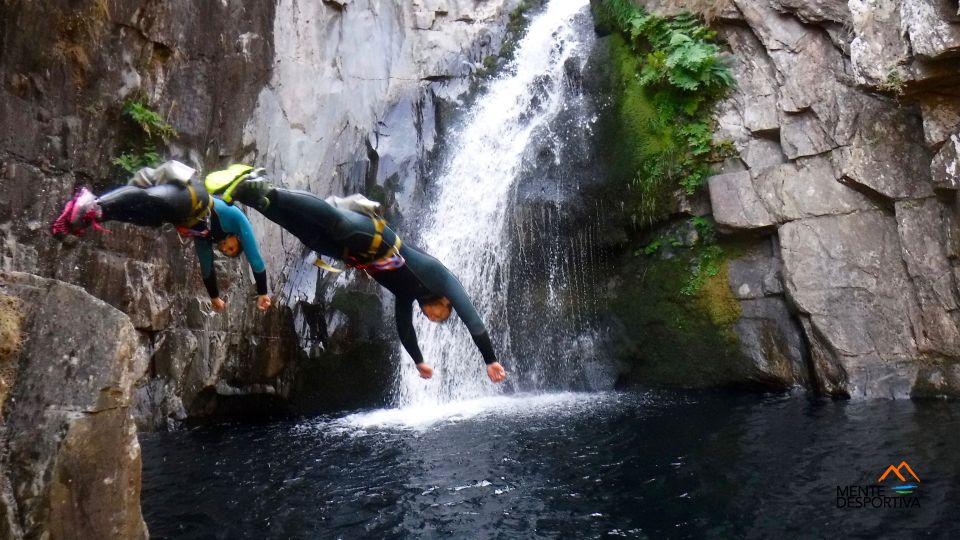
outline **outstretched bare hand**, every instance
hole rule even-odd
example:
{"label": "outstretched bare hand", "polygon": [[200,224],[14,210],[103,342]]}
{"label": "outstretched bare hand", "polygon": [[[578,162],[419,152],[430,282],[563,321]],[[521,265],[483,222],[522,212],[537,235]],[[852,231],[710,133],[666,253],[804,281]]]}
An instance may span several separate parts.
{"label": "outstretched bare hand", "polygon": [[504,381],[507,377],[506,372],[502,365],[498,362],[493,362],[487,366],[487,372],[488,376],[493,383],[498,383]]}
{"label": "outstretched bare hand", "polygon": [[425,363],[421,362],[422,363],[416,364],[417,369],[421,378],[426,379],[430,379],[433,375],[433,371],[432,367]]}
{"label": "outstretched bare hand", "polygon": [[218,297],[216,298],[212,298],[211,301],[212,308],[217,312],[222,312],[225,308],[225,301]]}
{"label": "outstretched bare hand", "polygon": [[270,307],[272,303],[270,297],[267,295],[259,295],[257,299],[257,304],[256,302],[257,308],[261,311],[266,311]]}

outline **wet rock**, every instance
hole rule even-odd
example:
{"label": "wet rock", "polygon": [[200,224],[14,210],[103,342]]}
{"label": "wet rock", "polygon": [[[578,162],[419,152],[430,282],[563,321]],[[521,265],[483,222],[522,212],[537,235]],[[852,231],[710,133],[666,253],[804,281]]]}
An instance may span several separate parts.
{"label": "wet rock", "polygon": [[960,357],[960,304],[957,297],[957,288],[945,248],[947,241],[945,234],[944,206],[935,198],[897,202],[896,213],[903,260],[916,292],[919,309],[918,317],[914,318],[914,333],[920,352],[949,357]]}
{"label": "wet rock", "polygon": [[948,190],[955,191],[960,189],[960,134],[953,134],[941,148],[939,152],[935,155],[931,163],[931,175],[933,187],[940,190]]}
{"label": "wet rock", "polygon": [[766,297],[741,301],[741,318],[736,322],[735,327],[743,354],[753,362],[758,372],[762,373],[773,383],[785,386],[796,385],[808,386],[810,382],[806,347],[800,326],[788,310],[787,304],[782,297]]}
{"label": "wet rock", "polygon": [[[147,538],[147,531],[140,512],[140,450],[130,410],[134,383],[146,371],[147,355],[139,344],[136,331],[125,315],[73,285],[21,273],[1,273],[0,283],[3,293],[19,298],[24,310],[23,331],[28,337],[20,354],[17,380],[4,407],[5,421],[0,430],[17,437],[0,437],[4,442],[2,475],[10,482],[16,504],[15,528],[3,530],[5,538],[70,538]],[[93,339],[97,336],[111,336],[109,340]]]}
{"label": "wet rock", "polygon": [[754,186],[750,172],[745,171],[712,176],[708,179],[708,185],[714,218],[719,225],[737,229],[752,229],[768,227],[776,223],[775,218],[768,211]]}
{"label": "wet rock", "polygon": [[907,397],[916,367],[911,360],[919,354],[913,332],[919,309],[915,296],[901,293],[912,289],[911,279],[903,265],[896,220],[880,210],[794,221],[781,226],[779,230],[784,267],[784,279],[788,296],[802,313],[815,365],[822,371],[820,385],[822,390],[833,393],[842,393],[855,397]]}
{"label": "wet rock", "polygon": [[773,239],[756,244],[749,249],[742,255],[730,261],[728,272],[728,280],[731,291],[739,300],[748,300],[783,294],[781,270],[782,262],[779,258],[779,252],[771,253]]}

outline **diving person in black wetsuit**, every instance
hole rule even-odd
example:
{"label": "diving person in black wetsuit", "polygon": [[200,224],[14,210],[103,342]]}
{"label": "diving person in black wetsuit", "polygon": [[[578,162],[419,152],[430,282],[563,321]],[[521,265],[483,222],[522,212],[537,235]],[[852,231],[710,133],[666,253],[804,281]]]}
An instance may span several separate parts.
{"label": "diving person in black wetsuit", "polygon": [[505,380],[506,372],[496,358],[490,338],[480,317],[457,278],[437,259],[401,241],[394,231],[373,214],[338,208],[309,192],[274,187],[262,170],[243,165],[234,165],[225,170],[214,172],[207,176],[205,183],[208,192],[221,194],[225,202],[239,201],[258,210],[266,217],[294,235],[305,245],[319,254],[342,260],[349,266],[363,270],[396,296],[395,308],[397,329],[402,344],[414,361],[421,377],[431,378],[433,370],[424,361],[412,323],[412,305],[417,300],[427,318],[434,322],[443,322],[455,310],[468,329],[485,362],[488,377],[495,383]]}
{"label": "diving person in black wetsuit", "polygon": [[106,231],[98,222],[115,221],[150,227],[159,227],[166,223],[174,224],[181,236],[193,238],[204,285],[210,295],[212,308],[219,313],[225,309],[225,303],[219,293],[213,259],[214,245],[226,256],[236,257],[244,253],[253,273],[257,291],[256,307],[263,312],[270,307],[265,267],[250,223],[240,210],[210,195],[195,176],[195,169],[172,159],[156,168],[145,167],[136,172],[127,185],[96,196],[85,187],[80,189],[50,226],[51,234],[61,239],[69,235],[84,236],[89,228],[99,231]]}

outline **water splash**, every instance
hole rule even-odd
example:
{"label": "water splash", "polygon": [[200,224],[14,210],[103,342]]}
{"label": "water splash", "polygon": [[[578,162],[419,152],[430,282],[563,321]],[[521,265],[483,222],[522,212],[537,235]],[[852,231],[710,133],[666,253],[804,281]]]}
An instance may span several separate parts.
{"label": "water splash", "polygon": [[[425,227],[422,242],[427,251],[445,263],[461,280],[501,352],[509,350],[506,311],[510,268],[505,242],[510,193],[532,134],[562,111],[565,62],[583,48],[574,24],[574,17],[588,6],[587,0],[557,0],[550,3],[542,14],[534,20],[518,46],[515,59],[508,72],[493,83],[468,116],[451,149],[451,157],[440,174],[435,210]],[[398,370],[395,400],[401,406],[435,404],[493,395],[502,390],[488,381],[478,352],[465,328],[459,322],[439,326],[419,319],[416,327],[424,357],[435,369],[435,378],[427,382],[418,379],[413,369]]]}
{"label": "water splash", "polygon": [[337,425],[352,430],[369,430],[374,432],[386,429],[409,429],[420,430],[431,429],[441,425],[479,418],[508,416],[515,419],[524,417],[541,418],[546,415],[557,416],[581,414],[585,410],[593,410],[616,403],[621,396],[616,392],[596,393],[563,393],[532,395],[494,396],[477,398],[440,405],[418,405],[396,409],[383,409],[352,414],[333,422]]}

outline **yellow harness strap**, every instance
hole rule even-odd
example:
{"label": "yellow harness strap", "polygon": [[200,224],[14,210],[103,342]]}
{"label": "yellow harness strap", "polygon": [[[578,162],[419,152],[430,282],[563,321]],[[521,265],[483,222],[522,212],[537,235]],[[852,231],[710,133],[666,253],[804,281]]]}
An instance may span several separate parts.
{"label": "yellow harness strap", "polygon": [[366,258],[369,259],[374,258],[382,242],[382,232],[386,222],[381,218],[374,218],[375,233],[370,245],[366,253]]}
{"label": "yellow harness strap", "polygon": [[344,270],[332,266],[322,260],[318,253],[317,258],[314,262],[314,265],[320,268],[329,272],[340,273]]}
{"label": "yellow harness strap", "polygon": [[207,215],[211,210],[213,206],[213,197],[208,195],[206,203],[201,202],[193,185],[188,183],[187,188],[191,198],[191,204],[192,214],[182,226],[186,228],[190,228],[204,220]]}

